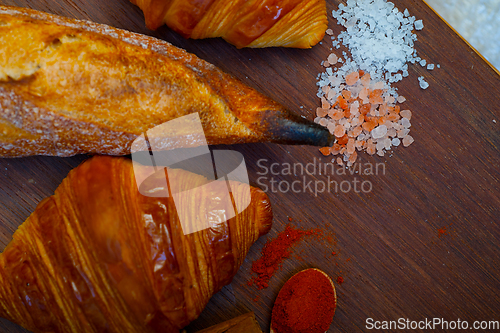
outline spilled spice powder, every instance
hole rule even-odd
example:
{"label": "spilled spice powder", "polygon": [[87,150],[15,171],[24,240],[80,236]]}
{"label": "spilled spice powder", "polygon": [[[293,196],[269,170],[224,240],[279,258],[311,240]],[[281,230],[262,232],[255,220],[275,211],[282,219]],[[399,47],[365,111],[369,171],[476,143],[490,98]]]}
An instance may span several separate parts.
{"label": "spilled spice powder", "polygon": [[446,227],[442,227],[444,228],[438,229],[438,237],[440,237],[447,234],[447,230]]}
{"label": "spilled spice powder", "polygon": [[261,258],[255,261],[252,265],[252,271],[258,275],[252,278],[248,283],[249,286],[255,284],[259,290],[269,287],[269,282],[275,271],[279,269],[285,259],[290,257],[291,253],[291,248],[305,236],[309,236],[313,235],[322,236],[324,232],[320,229],[315,229],[303,230],[297,229],[290,225],[287,225],[285,229],[273,240],[268,240],[261,252]]}
{"label": "spilled spice powder", "polygon": [[343,283],[344,283],[344,278],[342,276],[338,276],[337,278],[337,282],[339,285]]}

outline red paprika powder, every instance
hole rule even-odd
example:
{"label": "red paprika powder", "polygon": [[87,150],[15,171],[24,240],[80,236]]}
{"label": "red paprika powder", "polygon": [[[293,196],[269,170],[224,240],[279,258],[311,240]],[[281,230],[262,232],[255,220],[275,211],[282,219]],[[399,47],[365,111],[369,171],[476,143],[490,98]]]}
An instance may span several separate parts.
{"label": "red paprika powder", "polygon": [[336,306],[336,293],[332,282],[326,274],[316,269],[308,269],[295,274],[282,288],[274,304],[272,312],[271,326],[274,333],[323,333],[327,331],[333,319]]}
{"label": "red paprika powder", "polygon": [[259,290],[269,287],[268,284],[275,271],[279,269],[283,261],[291,255],[291,247],[305,236],[312,235],[322,235],[322,229],[302,230],[293,228],[291,225],[287,225],[284,231],[279,234],[277,238],[267,242],[262,250],[261,257],[252,264],[252,271],[257,274],[257,277],[252,278],[247,284],[250,285],[255,284]]}

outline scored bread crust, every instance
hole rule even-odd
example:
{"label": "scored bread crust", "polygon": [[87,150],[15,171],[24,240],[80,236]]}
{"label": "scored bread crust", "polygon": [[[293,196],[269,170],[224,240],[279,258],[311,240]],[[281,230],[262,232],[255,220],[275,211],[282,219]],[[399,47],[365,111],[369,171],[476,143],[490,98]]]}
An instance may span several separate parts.
{"label": "scored bread crust", "polygon": [[[162,40],[91,22],[66,18],[29,9],[0,6],[0,119],[0,157],[13,157],[36,155],[69,156],[82,153],[121,155],[129,154],[134,139],[154,127],[181,116],[197,112],[200,117],[208,144],[226,144],[269,141],[278,143],[328,145],[332,138],[325,129],[291,113],[280,105],[209,63]],[[163,150],[182,146],[190,134],[180,131],[164,142]]]}

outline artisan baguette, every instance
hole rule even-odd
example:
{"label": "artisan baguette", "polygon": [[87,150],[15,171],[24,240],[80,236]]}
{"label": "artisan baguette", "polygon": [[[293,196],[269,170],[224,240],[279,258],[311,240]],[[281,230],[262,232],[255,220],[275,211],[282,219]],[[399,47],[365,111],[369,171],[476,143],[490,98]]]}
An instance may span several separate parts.
{"label": "artisan baguette", "polygon": [[[210,64],[183,50],[161,40],[99,24],[65,18],[29,9],[0,6],[0,157],[16,157],[34,155],[69,156],[82,153],[121,155],[130,154],[132,142],[139,136],[156,126],[185,115],[198,112],[208,144],[228,144],[254,142],[268,142],[328,146],[333,139],[327,130],[290,112],[283,107]],[[181,139],[177,133],[164,141],[163,149],[184,147],[188,133]]]}

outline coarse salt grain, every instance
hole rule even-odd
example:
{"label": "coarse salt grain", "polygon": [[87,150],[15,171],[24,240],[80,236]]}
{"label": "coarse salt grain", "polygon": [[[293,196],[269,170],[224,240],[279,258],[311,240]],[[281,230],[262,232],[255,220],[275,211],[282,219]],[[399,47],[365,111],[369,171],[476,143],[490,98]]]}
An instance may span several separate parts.
{"label": "coarse salt grain", "polygon": [[404,137],[402,141],[404,147],[408,147],[410,144],[414,142],[414,140],[412,136],[408,135]]}
{"label": "coarse salt grain", "polygon": [[335,65],[336,64],[338,60],[337,56],[333,53],[331,53],[328,58],[327,60],[331,65]]}
{"label": "coarse salt grain", "polygon": [[401,117],[405,118],[409,120],[411,120],[412,112],[409,110],[402,110],[400,113]]}
{"label": "coarse salt grain", "polygon": [[372,137],[375,139],[383,138],[387,133],[387,126],[383,125],[380,125],[372,130],[371,133]]}
{"label": "coarse salt grain", "polygon": [[429,87],[429,83],[426,82],[423,76],[422,76],[418,78],[419,84],[422,89],[427,89]]}
{"label": "coarse salt grain", "polygon": [[318,76],[319,96],[322,100],[322,110],[325,106],[324,101],[328,101],[330,108],[319,112],[327,121],[314,120],[326,127],[338,139],[333,147],[322,149],[322,154],[342,155],[335,160],[340,165],[352,165],[357,157],[356,150],[360,151],[364,150],[371,155],[376,154],[382,156],[393,146],[399,146],[402,142],[405,147],[412,143],[413,139],[409,134],[411,110],[401,110],[399,105],[407,100],[397,94],[397,90],[391,87],[391,83],[397,82],[408,76],[408,62],[415,63],[420,62],[423,67],[427,62],[419,57],[413,47],[417,36],[411,31],[423,29],[423,22],[411,17],[407,9],[402,13],[390,2],[383,0],[348,0],[347,5],[339,4],[339,10],[333,12],[333,17],[347,29],[336,38],[332,36],[333,47],[339,48],[342,43],[349,49],[352,59],[343,51],[343,59],[332,53],[327,57],[328,68]]}
{"label": "coarse salt grain", "polygon": [[418,30],[422,30],[424,26],[422,20],[418,20],[414,22],[415,26],[415,29]]}

